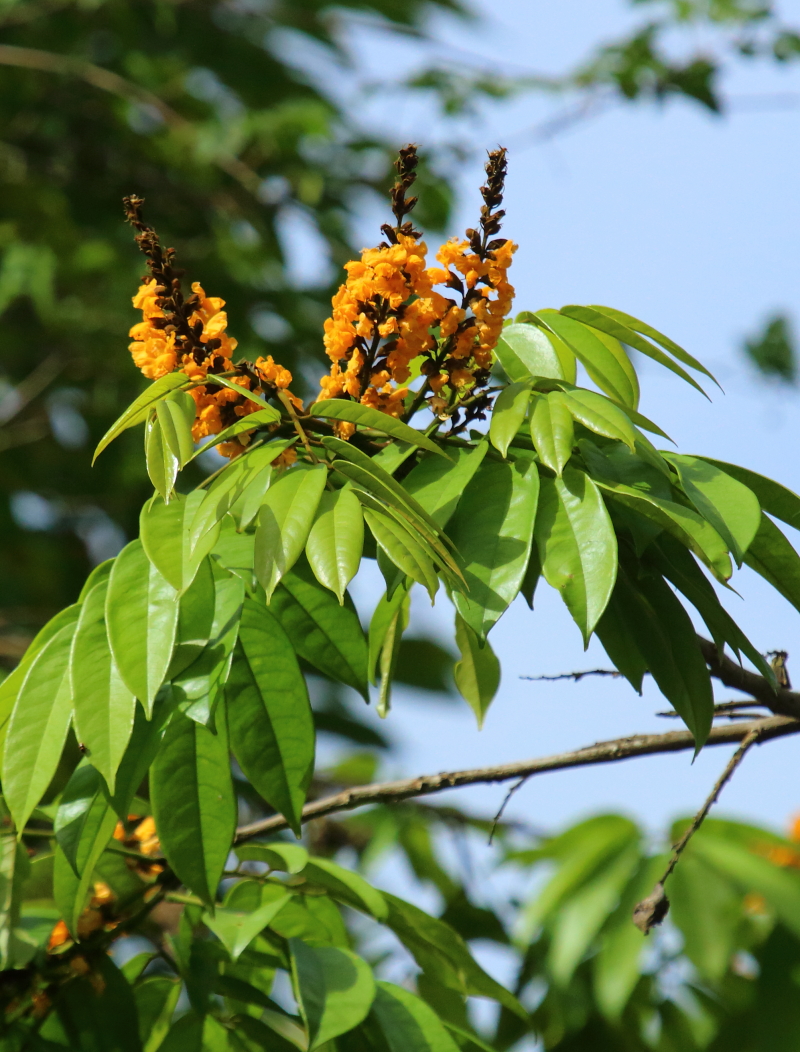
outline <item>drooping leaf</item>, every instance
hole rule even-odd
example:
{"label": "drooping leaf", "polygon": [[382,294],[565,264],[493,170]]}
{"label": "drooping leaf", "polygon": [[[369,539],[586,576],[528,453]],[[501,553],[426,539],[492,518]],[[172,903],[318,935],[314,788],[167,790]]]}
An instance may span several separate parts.
{"label": "drooping leaf", "polygon": [[[261,408],[252,413],[240,418],[217,434],[213,436],[193,453],[192,460],[217,445],[245,432],[276,422],[280,417],[279,412],[270,405],[265,408]],[[282,451],[276,442],[275,458]],[[290,443],[290,439],[284,443],[280,443],[285,449]]]}
{"label": "drooping leaf", "polygon": [[518,317],[516,322],[504,328],[497,344],[496,353],[504,370],[512,382],[519,382],[534,377],[560,379],[574,384],[576,377],[576,364],[574,354],[554,333],[550,333],[523,319],[532,319],[532,315],[526,314]]}
{"label": "drooping leaf", "polygon": [[535,312],[535,321],[545,329],[555,333],[569,348],[581,362],[592,380],[609,396],[624,404],[635,408],[637,391],[633,387],[626,368],[621,365],[616,356],[594,333],[591,329],[579,322],[554,310],[548,309]]}
{"label": "drooping leaf", "polygon": [[463,493],[480,466],[489,447],[487,442],[480,442],[472,449],[465,447],[455,447],[448,451],[453,463],[448,463],[441,458],[425,457],[415,466],[403,482],[404,487],[440,526],[445,526],[454,512]]}
{"label": "drooping leaf", "polygon": [[480,730],[487,710],[499,688],[501,674],[499,662],[488,641],[484,641],[482,647],[479,637],[460,615],[456,612],[456,641],[462,658],[455,665],[454,674],[456,685],[460,693],[474,711]]}
{"label": "drooping leaf", "polygon": [[[178,614],[173,653],[167,677],[173,681],[186,668],[194,662],[212,637],[217,601],[217,582],[229,581],[231,575],[211,557],[206,557],[201,563],[190,586],[182,594],[178,602]],[[238,579],[242,592],[245,583]]]}
{"label": "drooping leaf", "polygon": [[188,386],[189,381],[185,374],[178,372],[174,372],[161,377],[148,387],[128,408],[115,422],[102,438],[95,451],[93,458],[93,464],[99,455],[122,431],[145,421],[155,404],[179,387]]}
{"label": "drooping leaf", "polygon": [[195,401],[187,392],[178,389],[156,404],[156,415],[161,428],[162,435],[167,446],[178,462],[180,468],[193,458],[194,448],[192,430],[197,408]]}
{"label": "drooping leaf", "polygon": [[526,382],[515,382],[504,388],[498,396],[493,407],[489,434],[492,443],[504,457],[513,439],[522,425],[526,415],[530,398],[530,384]]}
{"label": "drooping leaf", "polygon": [[647,670],[647,663],[641,654],[627,624],[619,597],[613,592],[605,609],[597,624],[595,632],[616,669],[625,677],[637,693],[641,695],[643,678]]}
{"label": "drooping leaf", "polygon": [[329,859],[318,857],[310,857],[302,873],[306,880],[324,888],[337,898],[346,903],[370,914],[379,921],[385,921],[388,916],[388,908],[382,893],[373,888],[361,875],[338,864]]}
{"label": "drooping leaf", "polygon": [[543,479],[536,525],[536,537],[543,574],[548,583],[560,592],[587,645],[613,591],[617,570],[617,543],[612,524],[597,486],[587,475],[572,468],[566,468],[561,479]]}
{"label": "drooping leaf", "polygon": [[273,884],[263,885],[256,885],[261,903],[252,910],[244,911],[228,907],[227,899],[225,907],[216,909],[213,915],[206,913],[203,918],[204,922],[217,936],[226,948],[235,962],[259,933],[263,930],[291,899],[291,892]]}
{"label": "drooping leaf", "polygon": [[457,1052],[459,1047],[433,1009],[414,993],[388,982],[378,980],[372,1012],[386,1040],[390,1052]]}
{"label": "drooping leaf", "polygon": [[545,395],[539,394],[534,396],[530,420],[530,428],[532,441],[542,463],[560,476],[571,456],[575,442],[573,419],[562,393],[557,391]]}
{"label": "drooping leaf", "polygon": [[87,869],[94,866],[100,854],[107,844],[116,823],[116,817],[112,811],[102,776],[91,764],[83,761],[73,773],[61,797],[54,823],[54,830],[57,842],[78,877],[83,876]]}
{"label": "drooping leaf", "polygon": [[345,590],[360,566],[364,540],[364,525],[360,502],[351,490],[346,487],[332,492],[323,492],[308,538],[306,549],[309,564],[317,580],[337,596],[340,603],[344,603]]}
{"label": "drooping leaf", "polygon": [[154,414],[145,424],[145,454],[147,473],[156,491],[167,504],[171,500],[180,465],[178,458],[169,447],[158,416]]}
{"label": "drooping leaf", "polygon": [[759,528],[744,557],[744,562],[766,580],[797,609],[800,610],[800,557],[783,533],[768,517],[762,513]]}
{"label": "drooping leaf", "polygon": [[426,588],[432,601],[438,589],[438,581],[435,568],[432,561],[419,539],[407,528],[386,512],[378,510],[375,506],[364,506],[364,517],[376,542],[383,551],[390,562],[405,576],[409,577]]}
{"label": "drooping leaf", "polygon": [[485,461],[465,490],[450,526],[450,535],[463,561],[468,593],[456,593],[455,602],[461,616],[481,636],[485,636],[519,592],[529,558],[539,491],[539,476],[535,460],[529,456],[521,455],[506,463]]}
{"label": "drooping leaf", "polygon": [[254,563],[256,576],[264,588],[268,602],[282,576],[290,570],[305,547],[327,479],[327,471],[323,464],[305,470],[295,469],[285,474],[268,490],[259,514],[255,543]]}
{"label": "drooping leaf", "polygon": [[192,550],[190,540],[190,531],[195,513],[204,496],[203,491],[195,491],[184,497],[178,493],[167,505],[158,497],[144,505],[140,518],[140,536],[143,547],[149,559],[165,578],[179,593],[183,593],[191,584],[202,561],[213,547],[219,534],[217,529],[210,530]]}
{"label": "drooping leaf", "polygon": [[579,388],[575,388],[562,392],[562,397],[573,418],[594,432],[624,442],[633,452],[635,448],[636,433],[626,413],[609,399],[597,393]]}
{"label": "drooping leaf", "polygon": [[324,674],[359,691],[365,700],[369,701],[367,670],[368,647],[355,608],[348,595],[346,604],[339,605],[330,591],[317,582],[306,560],[300,560],[290,573],[285,576],[273,596],[270,610],[280,622],[299,655]]}
{"label": "drooping leaf", "polygon": [[151,797],[155,821],[162,847],[171,867],[182,881],[207,904],[213,904],[216,891],[232,842],[236,821],[235,799],[231,777],[228,744],[223,720],[217,719],[217,734],[177,712],[170,722],[150,773]]}
{"label": "drooping leaf", "polygon": [[302,845],[276,841],[269,844],[249,843],[237,845],[235,849],[237,857],[242,861],[262,861],[272,869],[287,872],[292,875],[301,873],[308,861],[308,852]]}
{"label": "drooping leaf", "polygon": [[298,1002],[308,1031],[310,1051],[352,1029],[365,1019],[375,997],[375,984],[371,969],[360,957],[348,950],[331,946],[311,946],[296,938],[289,941],[292,958],[292,971],[298,994]]}
{"label": "drooping leaf", "polygon": [[368,637],[369,650],[368,661],[369,682],[381,684],[377,712],[382,717],[387,716],[391,702],[391,688],[398,660],[403,633],[408,624],[410,601],[409,593],[411,581],[407,579],[397,587],[392,595],[385,594],[377,604],[370,622]]}
{"label": "drooping leaf", "polygon": [[419,432],[393,417],[357,402],[336,399],[314,403],[307,411],[309,415],[338,420],[346,421],[372,429],[442,456],[447,457],[446,453],[435,443]]}
{"label": "drooping leaf", "polygon": [[232,749],[245,775],[269,804],[283,814],[299,836],[302,809],[313,772],[314,754],[314,727],[306,687],[290,640],[277,620],[265,607],[248,598],[244,601],[237,650],[226,687],[227,708]]}
{"label": "drooping leaf", "polygon": [[130,737],[134,719],[135,696],[124,683],[110,650],[105,620],[105,604],[108,580],[95,586],[87,597],[81,610],[73,640],[70,662],[72,692],[76,733],[91,762],[104,777],[110,792],[114,791],[116,771]]}
{"label": "drooping leaf", "polygon": [[140,541],[135,539],[127,545],[117,557],[110,577],[105,602],[105,612],[109,643],[115,664],[125,685],[142,703],[149,715],[155,697],[165,678],[171,661],[179,612],[177,592],[147,557]]}
{"label": "drooping leaf", "polygon": [[781,520],[796,529],[800,529],[800,496],[779,483],[748,469],[711,458],[700,458],[717,467],[744,485],[755,494],[763,511]]}

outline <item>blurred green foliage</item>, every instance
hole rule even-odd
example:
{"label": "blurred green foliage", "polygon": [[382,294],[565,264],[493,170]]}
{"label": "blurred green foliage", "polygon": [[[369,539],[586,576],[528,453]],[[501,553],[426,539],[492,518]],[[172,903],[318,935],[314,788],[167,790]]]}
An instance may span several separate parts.
{"label": "blurred green foliage", "polygon": [[783,315],[775,315],[767,321],[761,332],[751,339],[747,340],[744,345],[745,352],[750,361],[763,376],[792,384],[797,380],[797,366],[794,336],[789,319]]}

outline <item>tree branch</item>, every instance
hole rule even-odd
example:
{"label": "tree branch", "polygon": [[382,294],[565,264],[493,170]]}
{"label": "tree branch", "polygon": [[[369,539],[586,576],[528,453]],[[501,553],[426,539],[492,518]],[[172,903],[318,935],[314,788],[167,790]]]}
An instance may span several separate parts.
{"label": "tree branch", "polygon": [[756,698],[766,707],[775,714],[800,719],[800,693],[778,687],[777,692],[766,679],[757,673],[749,671],[725,655],[720,658],[718,650],[714,643],[698,635],[697,638],[704,658],[712,676],[727,686],[739,690]]}
{"label": "tree branch", "polygon": [[[449,772],[380,784],[352,788],[305,805],[302,816],[303,822],[370,804],[392,803],[466,785],[495,783],[553,771],[612,762],[640,756],[684,751],[696,747],[689,731],[674,731],[661,734],[639,735],[603,742],[577,750],[536,759],[483,768]],[[756,729],[759,742],[800,732],[800,720],[777,716],[742,723],[713,727],[707,742],[708,746],[740,743]],[[235,843],[240,843],[258,835],[276,832],[289,827],[283,815],[274,815],[237,828]]]}

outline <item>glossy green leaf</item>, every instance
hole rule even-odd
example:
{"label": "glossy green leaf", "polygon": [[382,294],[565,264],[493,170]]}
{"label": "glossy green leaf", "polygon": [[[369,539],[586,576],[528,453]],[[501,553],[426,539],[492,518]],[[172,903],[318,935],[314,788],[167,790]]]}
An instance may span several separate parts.
{"label": "glossy green leaf", "polygon": [[167,504],[171,500],[180,465],[178,459],[169,447],[160,422],[157,416],[154,416],[145,423],[145,453],[147,473],[154,488]]}
{"label": "glossy green leaf", "polygon": [[247,912],[226,908],[217,908],[213,915],[206,913],[203,918],[204,922],[217,936],[228,951],[232,959],[236,961],[254,939],[273,919],[291,899],[291,893],[274,885],[257,885],[262,901],[258,907]]}
{"label": "glossy green leaf", "polygon": [[554,310],[547,309],[536,312],[536,321],[544,328],[553,332],[565,343],[581,362],[592,380],[609,396],[635,409],[637,392],[629,379],[628,370],[622,367],[613,352],[587,326]]}
{"label": "glossy green leaf", "polygon": [[331,492],[323,492],[308,538],[306,549],[309,564],[317,580],[337,596],[340,603],[344,602],[345,589],[359,569],[363,550],[364,526],[361,505],[354,493],[348,487]]}
{"label": "glossy green leaf", "polygon": [[624,442],[633,452],[635,448],[636,434],[627,414],[610,400],[597,393],[579,388],[575,388],[564,392],[561,397],[574,419],[596,433]]}
{"label": "glossy green leaf", "polygon": [[[230,580],[231,575],[212,558],[206,557],[201,563],[192,583],[181,595],[178,604],[178,614],[173,655],[168,674],[169,679],[174,680],[185,669],[195,661],[203,649],[214,635],[214,623],[218,598],[216,584]],[[244,582],[238,579],[237,589],[243,590]]]}
{"label": "glossy green leaf", "polygon": [[307,409],[308,415],[351,422],[372,429],[442,456],[447,457],[446,453],[435,443],[418,431],[393,417],[357,402],[338,399],[317,402]]}
{"label": "glossy green leaf", "polygon": [[531,437],[541,462],[560,476],[571,456],[575,442],[573,418],[561,392],[552,392],[546,395],[540,394],[534,396],[530,420]]}
{"label": "glossy green leaf", "polygon": [[665,454],[666,460],[676,468],[684,491],[700,514],[709,521],[727,544],[739,566],[760,525],[760,505],[753,491],[714,465],[700,458],[674,454]]}
{"label": "glossy green leaf", "polygon": [[[280,417],[279,412],[270,405],[238,419],[232,424],[213,436],[193,453],[192,459],[222,443],[228,441],[235,436],[277,421]],[[277,457],[282,450],[276,448],[275,456]],[[289,445],[290,441],[282,444],[284,449]]]}
{"label": "glossy green leaf", "polygon": [[274,593],[270,609],[294,644],[297,654],[331,679],[351,686],[369,701],[367,669],[368,647],[355,607],[348,595],[346,604],[340,605],[331,592],[316,580],[306,560],[300,560],[292,571],[283,578],[281,585]]}
{"label": "glossy green leaf", "polygon": [[149,715],[155,697],[165,678],[171,661],[179,613],[177,592],[147,557],[140,540],[133,540],[117,556],[109,581],[105,602],[105,612],[109,643],[115,664],[125,685],[142,703]]}
{"label": "glossy green leaf", "polygon": [[700,458],[719,468],[751,490],[756,496],[763,511],[781,520],[796,529],[800,529],[800,496],[779,483],[745,468],[714,459],[705,457]]}
{"label": "glossy green leaf", "polygon": [[264,862],[270,869],[287,872],[292,875],[300,874],[308,862],[308,852],[302,845],[275,841],[268,844],[254,843],[247,843],[236,846],[235,851],[240,861],[257,861]]}
{"label": "glossy green leaf", "polygon": [[227,709],[232,749],[246,777],[270,805],[283,814],[299,836],[302,809],[313,772],[315,739],[313,721],[306,687],[290,640],[277,620],[265,607],[247,597],[243,607],[238,646],[226,688]]}
{"label": "glossy green leaf", "polygon": [[453,463],[444,462],[441,458],[425,457],[417,464],[403,481],[404,487],[440,526],[445,526],[453,514],[464,491],[481,465],[489,446],[487,442],[480,442],[473,448],[465,447],[453,447],[448,451]]}
{"label": "glossy green leaf", "polygon": [[215,544],[219,533],[217,529],[210,530],[192,551],[190,544],[190,531],[194,516],[204,496],[204,491],[194,491],[185,497],[178,495],[167,505],[158,497],[144,505],[140,518],[140,537],[147,556],[165,578],[179,593],[183,593],[191,584],[202,561]]}
{"label": "glossy green leaf", "polygon": [[530,399],[530,382],[515,382],[504,388],[498,396],[493,407],[489,434],[491,442],[505,458],[509,446],[524,422]]}
{"label": "glossy green leaf", "polygon": [[637,693],[641,695],[643,678],[647,670],[647,664],[640,652],[628,627],[617,593],[612,593],[606,608],[596,626],[595,632],[613,665],[628,681]]}
{"label": "glossy green leaf", "polygon": [[519,592],[528,562],[539,493],[539,474],[533,457],[521,455],[506,463],[486,461],[477,472],[463,494],[456,513],[450,524],[450,535],[463,561],[468,593],[456,593],[455,602],[461,616],[481,636],[485,636]]}
{"label": "glossy green leaf", "polygon": [[744,562],[766,580],[797,609],[800,610],[800,557],[783,533],[767,516],[762,513],[758,532],[749,547],[744,557]]}
{"label": "glossy green leaf", "polygon": [[47,788],[58,767],[72,715],[72,686],[69,666],[72,642],[76,626],[75,622],[63,626],[44,646],[30,663],[11,716],[5,742],[2,781],[4,798],[18,829],[22,829]]}
{"label": "glossy green leaf", "polygon": [[501,675],[500,664],[488,641],[484,641],[482,647],[479,637],[457,612],[455,637],[461,656],[454,669],[454,678],[460,694],[468,703],[474,712],[480,729],[487,711],[499,688]]}
{"label": "glossy green leaf", "polygon": [[292,957],[292,972],[298,995],[298,1003],[308,1031],[309,1051],[351,1030],[365,1019],[375,997],[375,984],[371,970],[365,961],[349,950],[330,946],[309,946],[300,939],[290,939],[289,944]]}
{"label": "glossy green leaf", "polygon": [[12,832],[6,832],[0,836],[0,969],[7,974],[9,970],[24,967],[36,953],[36,945],[31,946],[24,937],[25,933],[20,930],[20,908],[24,883],[30,869],[30,865],[25,847]]}
{"label": "glossy green leaf", "polygon": [[369,914],[379,921],[385,921],[388,916],[388,908],[382,893],[371,886],[361,875],[338,864],[329,859],[318,857],[311,857],[301,874],[307,881],[325,888],[336,898]]}
{"label": "glossy green leaf", "polygon": [[54,830],[57,842],[78,877],[82,876],[89,866],[93,867],[112,834],[117,816],[113,814],[102,776],[91,764],[83,761],[73,773],[60,799],[54,822]]}
{"label": "glossy green leaf", "polygon": [[168,725],[162,744],[150,771],[150,784],[153,813],[164,853],[178,878],[206,903],[212,905],[231,845],[236,825],[236,805],[231,776],[228,744],[223,721],[217,719],[217,734],[177,712]]}
{"label": "glossy green leaf", "polygon": [[145,421],[156,404],[170,393],[180,387],[187,386],[189,382],[185,374],[178,372],[173,372],[158,379],[141,394],[115,422],[102,438],[95,451],[93,458],[93,464],[99,455],[122,431]]}
{"label": "glossy green leaf", "polygon": [[181,992],[181,984],[179,979],[165,976],[149,976],[134,987],[134,995],[139,1023],[139,1036],[142,1043],[143,1052],[156,1052],[169,1029],[171,1020]]}
{"label": "glossy green leaf", "polygon": [[536,536],[543,575],[549,584],[560,592],[587,645],[613,591],[617,570],[617,543],[612,524],[597,486],[586,474],[571,468],[566,468],[562,479],[543,479],[536,525]]}
{"label": "glossy green leaf", "polygon": [[323,464],[305,470],[295,469],[283,475],[268,491],[259,513],[258,526],[256,533],[254,562],[256,576],[264,588],[268,602],[282,577],[290,570],[305,547],[327,479],[327,471]]}
{"label": "glossy green leaf", "polygon": [[376,992],[372,1013],[381,1028],[390,1052],[457,1052],[459,1046],[451,1036],[434,1010],[419,997],[406,989],[380,979],[376,985]]}
{"label": "glossy green leaf", "polygon": [[124,683],[110,650],[105,621],[105,604],[108,582],[100,582],[88,595],[82,607],[73,641],[71,655],[71,680],[76,733],[91,762],[105,778],[109,791],[113,793],[116,771],[130,737],[134,719],[135,696]]}
{"label": "glossy green leaf", "polygon": [[226,388],[241,397],[243,397],[256,404],[263,410],[273,410],[274,413],[273,420],[276,421],[280,419],[280,413],[268,404],[265,399],[241,385],[236,383],[231,379],[217,374],[209,373],[203,380],[203,384],[209,383],[213,383]]}
{"label": "glossy green leaf", "polygon": [[519,382],[534,377],[558,379],[574,383],[576,378],[576,363],[574,353],[553,333],[548,333],[534,324],[519,320],[523,317],[532,319],[534,315],[526,314],[518,318],[516,323],[505,326],[497,344],[496,353],[504,370],[512,382]]}
{"label": "glossy green leaf", "polygon": [[170,394],[156,405],[156,413],[165,443],[182,468],[193,457],[194,447],[192,429],[197,409],[194,399],[186,391],[178,390]]}
{"label": "glossy green leaf", "polygon": [[364,517],[376,542],[393,565],[404,574],[427,589],[432,601],[438,589],[438,581],[433,562],[418,539],[407,528],[386,512],[380,511],[373,507],[364,506]]}

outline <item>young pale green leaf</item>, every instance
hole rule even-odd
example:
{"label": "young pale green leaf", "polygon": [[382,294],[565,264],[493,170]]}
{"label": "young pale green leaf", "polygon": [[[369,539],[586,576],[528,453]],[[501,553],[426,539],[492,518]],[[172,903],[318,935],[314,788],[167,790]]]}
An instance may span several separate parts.
{"label": "young pale green leaf", "polygon": [[194,399],[186,391],[178,390],[173,392],[156,405],[156,413],[165,442],[182,468],[192,458],[194,451],[192,429],[197,409]]}
{"label": "young pale green leaf", "polygon": [[298,666],[293,646],[277,619],[263,606],[248,598],[244,601],[238,644],[226,689],[227,708],[232,749],[245,775],[269,804],[283,814],[295,832],[299,835],[302,810],[313,771],[315,739],[313,721],[305,682]]}
{"label": "young pale green leaf", "polygon": [[460,614],[479,636],[485,636],[519,592],[528,562],[539,493],[539,476],[535,460],[530,456],[521,455],[505,463],[486,460],[466,488],[450,525],[450,535],[463,561],[468,593],[456,593],[455,602]]}
{"label": "young pale green leaf", "polygon": [[[280,414],[270,405],[238,419],[231,425],[212,437],[193,453],[191,460],[208,451],[221,443],[225,442],[238,435],[269,424],[274,422],[280,418]],[[294,440],[287,440],[286,442],[276,443],[275,458]],[[278,445],[282,445],[282,449],[277,449]]]}
{"label": "young pale green leaf", "polygon": [[181,387],[188,386],[189,381],[185,374],[178,372],[173,372],[158,379],[140,395],[134,401],[115,422],[102,438],[95,451],[92,464],[100,454],[122,431],[145,421],[155,405],[169,394]]}
{"label": "young pale green leaf", "polygon": [[375,409],[353,401],[336,399],[317,402],[307,409],[308,415],[346,421],[381,432],[392,437],[447,458],[447,454],[434,442],[418,431],[399,420]]}
{"label": "young pale green leaf", "polygon": [[303,871],[303,876],[311,883],[323,887],[335,897],[360,910],[365,911],[379,921],[385,921],[388,916],[388,908],[382,893],[374,888],[360,875],[339,865],[331,860],[319,857],[311,857]]}
{"label": "young pale green leaf", "polygon": [[255,539],[254,563],[256,576],[266,592],[268,603],[282,576],[290,570],[305,547],[327,479],[327,470],[323,464],[308,468],[289,471],[270,487],[261,507]]}
{"label": "young pale green leaf", "polygon": [[759,574],[767,581],[800,612],[800,557],[783,533],[767,516],[762,513],[758,532],[744,556],[745,563]]}
{"label": "young pale green leaf", "polygon": [[158,416],[156,414],[145,423],[145,449],[147,473],[154,488],[166,503],[169,503],[174,491],[174,486],[180,466],[178,459],[169,447]]}
{"label": "young pale green leaf", "polygon": [[631,450],[635,452],[636,433],[627,414],[610,400],[599,394],[580,388],[575,388],[564,392],[561,396],[573,418],[594,432],[625,443]]}
{"label": "young pale green leaf", "polygon": [[329,1041],[351,1030],[366,1018],[375,997],[375,984],[370,967],[360,957],[348,950],[330,946],[310,946],[300,939],[294,938],[289,940],[292,963],[292,973],[298,996],[298,1003],[307,1028],[309,1040],[309,1052]]}
{"label": "young pale green leaf", "polygon": [[124,683],[110,650],[105,619],[105,605],[108,581],[95,585],[83,604],[73,640],[70,660],[72,696],[74,700],[74,716],[76,732],[91,762],[105,778],[109,791],[113,793],[116,771],[130,737],[134,719],[135,696]]}
{"label": "young pale green leaf", "polygon": [[174,648],[179,609],[177,592],[147,557],[140,541],[135,539],[125,547],[116,559],[109,581],[105,602],[105,615],[111,653],[125,685],[142,703],[149,716],[155,698],[167,674]]}
{"label": "young pale green leaf", "polygon": [[236,826],[236,805],[231,776],[228,744],[223,720],[217,719],[217,734],[177,712],[170,722],[150,772],[150,783],[153,812],[162,847],[171,867],[182,882],[205,902],[212,905],[231,845]]}
{"label": "young pale green leaf", "polygon": [[265,399],[251,391],[245,386],[235,383],[230,379],[226,377],[209,372],[202,382],[205,384],[210,382],[226,388],[237,395],[245,398],[259,406],[261,410],[270,411],[274,413],[272,420],[276,422],[280,419],[280,413],[266,402]]}
{"label": "young pale green leaf", "polygon": [[434,1010],[424,1001],[412,992],[380,979],[376,985],[376,993],[372,1013],[384,1036],[390,1052],[458,1052],[459,1046],[447,1030]]}
{"label": "young pale green leaf", "polygon": [[631,382],[627,369],[623,368],[616,356],[598,337],[591,328],[554,310],[548,309],[536,312],[535,321],[545,329],[555,333],[570,349],[581,362],[592,380],[609,396],[626,405],[636,408],[637,391]]}
{"label": "young pale green leaf", "polygon": [[666,453],[665,458],[677,471],[683,489],[697,510],[720,534],[739,566],[759,528],[761,511],[758,499],[751,489],[711,463],[700,458]]}
{"label": "young pale green leaf", "polygon": [[211,529],[192,551],[190,543],[190,531],[196,511],[204,497],[204,490],[192,492],[186,496],[178,495],[167,504],[157,497],[145,504],[140,515],[140,538],[148,558],[167,580],[179,593],[183,593],[191,584],[202,561],[215,545],[219,534],[218,528]]}
{"label": "young pale green leaf", "polygon": [[461,656],[454,669],[454,678],[460,694],[474,711],[480,730],[487,711],[499,688],[501,673],[500,664],[488,641],[484,641],[483,647],[478,636],[457,612],[455,637]]}
{"label": "young pale green leaf", "polygon": [[100,854],[107,844],[116,823],[116,816],[112,810],[103,779],[95,767],[83,760],[73,773],[61,797],[54,821],[54,830],[57,842],[78,878],[83,876],[90,865],[93,869]]}
{"label": "young pale green leaf", "polygon": [[47,788],[58,766],[71,720],[73,707],[69,663],[76,622],[61,628],[42,648],[30,664],[11,716],[5,742],[2,781],[4,797],[18,830],[22,829]]}
{"label": "young pale green leaf", "polygon": [[301,845],[276,841],[268,844],[247,843],[235,846],[235,852],[240,861],[257,861],[265,863],[270,869],[287,872],[292,875],[300,874],[308,862],[309,857],[306,849]]}
{"label": "young pale green leaf", "polygon": [[340,605],[330,591],[318,583],[305,560],[300,560],[292,571],[283,578],[281,585],[274,594],[270,609],[294,644],[297,654],[331,679],[347,684],[369,701],[367,670],[368,647],[354,606],[348,595],[346,604]]}
{"label": "young pale green leaf", "polygon": [[430,552],[425,544],[402,523],[388,513],[381,510],[374,506],[366,505],[364,509],[365,520],[378,546],[385,554],[389,561],[401,574],[409,577],[426,588],[432,602],[438,589],[438,580]]}
{"label": "young pale green leaf", "polygon": [[257,885],[262,903],[251,911],[243,912],[235,909],[217,908],[213,915],[207,913],[203,915],[203,921],[217,936],[228,951],[233,961],[236,961],[253,940],[277,915],[290,900],[292,896],[290,892],[275,885]]}
{"label": "young pale green leaf", "polygon": [[736,465],[705,457],[700,458],[717,467],[751,490],[756,496],[763,511],[779,519],[796,529],[800,529],[800,496],[782,485],[766,477]]}
{"label": "young pale green leaf", "polygon": [[586,645],[604,611],[613,590],[617,571],[617,544],[613,527],[598,488],[585,473],[566,467],[563,477],[554,480],[543,478],[536,527],[536,538],[544,577],[551,586],[559,590],[574,620],[581,630]]}
{"label": "young pale green leaf", "polygon": [[512,382],[519,382],[533,378],[550,378],[574,383],[576,378],[576,362],[574,354],[555,334],[546,332],[532,322],[533,316],[527,313],[519,316],[516,323],[505,326],[497,344],[496,353],[504,370]]}
{"label": "young pale green leaf", "polygon": [[509,446],[524,422],[530,400],[530,382],[514,382],[502,390],[493,407],[489,433],[491,442],[505,458]]}
{"label": "young pale green leaf", "polygon": [[364,525],[360,502],[350,488],[346,487],[332,492],[323,492],[306,546],[306,552],[310,566],[317,580],[336,595],[343,605],[346,587],[359,570],[364,542]]}
{"label": "young pale green leaf", "polygon": [[[374,686],[377,682],[376,672],[388,635],[392,630],[392,626],[401,607],[407,604],[411,582],[406,580],[389,596],[386,592],[381,598],[375,608],[370,622],[368,634],[368,672],[369,680]],[[405,628],[408,620],[407,615],[400,631],[400,636]]]}
{"label": "young pale green leaf", "polygon": [[573,418],[561,392],[555,391],[546,395],[540,394],[535,395],[533,400],[530,421],[530,430],[533,443],[541,462],[560,476],[572,455],[573,447],[575,443]]}
{"label": "young pale green leaf", "polygon": [[453,463],[448,463],[440,458],[424,457],[412,470],[404,480],[404,487],[439,525],[444,527],[452,516],[464,491],[481,465],[489,446],[487,442],[481,441],[474,447],[453,447],[448,451]]}
{"label": "young pale green leaf", "polygon": [[25,967],[36,953],[36,942],[31,943],[20,926],[20,915],[24,884],[31,868],[25,847],[11,831],[0,835],[0,967],[4,972]]}

